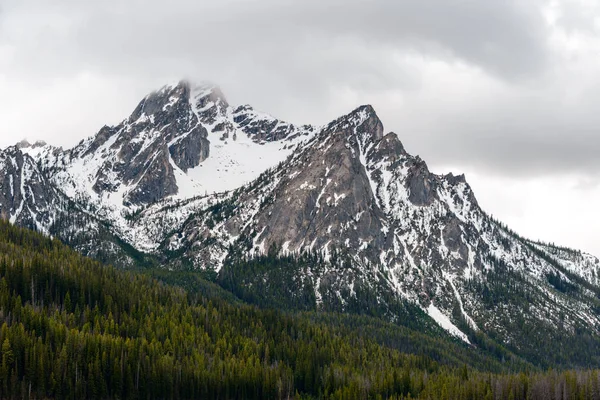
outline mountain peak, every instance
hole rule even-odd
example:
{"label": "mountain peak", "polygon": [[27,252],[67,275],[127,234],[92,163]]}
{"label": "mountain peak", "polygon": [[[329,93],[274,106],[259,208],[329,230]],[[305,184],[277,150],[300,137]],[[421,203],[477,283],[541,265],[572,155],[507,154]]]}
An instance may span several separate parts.
{"label": "mountain peak", "polygon": [[379,141],[383,138],[384,126],[371,105],[362,105],[345,115],[327,125],[324,130],[328,134],[334,134],[337,136],[346,138],[361,148],[365,149],[374,143]]}
{"label": "mountain peak", "polygon": [[380,140],[383,136],[384,127],[382,123],[374,109],[371,105],[362,105],[353,112],[358,116],[360,123],[357,124],[357,133],[369,135],[371,139],[375,141]]}
{"label": "mountain peak", "polygon": [[157,114],[171,111],[180,105],[189,103],[190,91],[189,85],[183,81],[179,84],[175,85],[167,85],[156,91],[152,92],[143,98],[138,105],[129,118],[129,123],[144,122],[148,120],[152,121]]}
{"label": "mountain peak", "polygon": [[16,147],[20,149],[25,148],[31,147],[31,146],[30,142],[26,139],[24,139],[22,140],[16,144]]}
{"label": "mountain peak", "polygon": [[191,100],[196,108],[201,111],[216,105],[225,108],[230,106],[219,86],[208,82],[205,82],[200,84],[193,86],[191,90]]}
{"label": "mountain peak", "polygon": [[368,139],[375,141],[381,139],[383,136],[383,125],[376,113],[374,109],[371,105],[361,105],[349,113],[339,118],[327,125],[326,130],[329,131],[337,131],[350,129],[355,133],[360,136],[363,143]]}
{"label": "mountain peak", "polygon": [[188,89],[192,86],[190,82],[190,81],[183,79],[176,82],[169,83],[163,86],[159,89],[152,92],[145,97],[149,97],[152,93],[169,93],[175,90],[179,89],[183,89],[187,88]]}
{"label": "mountain peak", "polygon": [[[600,332],[596,293],[600,288],[600,261],[592,256],[525,240],[486,214],[479,206],[463,175],[434,175],[423,160],[406,152],[396,133],[386,133],[372,105],[364,105],[320,128],[292,125],[247,106],[231,107],[217,85],[180,81],[145,96],[131,116],[115,126],[102,128],[96,135],[68,151],[48,146],[34,148],[27,141],[0,152],[0,215],[74,243],[87,254],[133,261],[131,249],[152,254],[171,268],[197,268],[211,270],[253,296],[293,302],[309,300],[311,310],[376,312],[396,322],[407,315],[397,307],[400,300],[422,310],[452,334],[468,340],[461,330],[489,332],[506,344],[537,343],[531,322],[546,330],[574,331],[581,326],[593,326],[593,332]],[[236,258],[248,259],[268,252],[272,245],[283,254],[305,254],[311,261],[279,268],[236,269]]]}

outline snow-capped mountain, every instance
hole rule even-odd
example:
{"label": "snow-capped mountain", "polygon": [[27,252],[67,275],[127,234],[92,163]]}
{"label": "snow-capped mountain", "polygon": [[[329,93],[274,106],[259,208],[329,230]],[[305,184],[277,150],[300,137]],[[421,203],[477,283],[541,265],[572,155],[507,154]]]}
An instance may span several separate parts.
{"label": "snow-capped mountain", "polygon": [[133,263],[148,255],[170,268],[206,269],[217,273],[220,281],[269,294],[282,276],[268,268],[249,275],[239,269],[240,262],[264,256],[301,258],[318,255],[312,262],[299,262],[285,271],[290,290],[276,293],[292,298],[300,292],[309,294],[307,302],[317,309],[355,310],[376,307],[391,321],[404,318],[394,305],[399,302],[419,308],[451,334],[469,343],[478,331],[525,353],[534,349],[522,342],[544,328],[561,334],[578,332],[583,326],[590,335],[600,332],[600,260],[588,254],[525,240],[481,210],[464,176],[431,174],[423,160],[408,153],[395,133],[386,133],[372,106],[363,106],[322,127],[290,125],[246,106],[232,107],[217,87],[179,82],[146,96],[128,118],[115,127],[104,127],[95,135],[68,151],[41,143],[16,145],[0,152],[0,213],[11,221],[59,236],[87,254],[106,259],[114,252],[120,262]]}

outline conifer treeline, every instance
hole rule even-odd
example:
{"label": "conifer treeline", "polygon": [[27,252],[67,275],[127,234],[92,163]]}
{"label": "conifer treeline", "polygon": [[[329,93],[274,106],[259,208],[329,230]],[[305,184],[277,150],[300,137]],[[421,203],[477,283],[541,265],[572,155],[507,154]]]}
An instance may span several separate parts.
{"label": "conifer treeline", "polygon": [[444,365],[424,354],[410,355],[350,332],[344,333],[305,315],[293,315],[188,293],[141,275],[119,271],[82,257],[57,242],[0,221],[0,398],[196,398],[209,399],[328,398],[334,399],[397,398],[475,399],[484,398],[564,398],[546,396],[565,395],[569,398],[599,398],[598,372],[502,375],[475,372],[472,368]]}

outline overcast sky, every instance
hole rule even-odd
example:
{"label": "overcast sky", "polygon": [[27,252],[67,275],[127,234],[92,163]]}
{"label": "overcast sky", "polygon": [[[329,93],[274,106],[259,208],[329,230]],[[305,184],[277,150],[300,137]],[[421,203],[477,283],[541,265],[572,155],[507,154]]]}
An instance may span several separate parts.
{"label": "overcast sky", "polygon": [[409,151],[424,158],[436,173],[465,173],[484,209],[528,237],[580,248],[600,256],[600,83],[600,5],[597,1],[579,0],[461,0],[217,0],[213,1],[173,0],[167,2],[155,0],[0,0],[0,148],[26,138],[69,147],[106,125],[125,119],[144,95],[174,80],[211,81],[220,85],[231,104],[249,104],[290,122],[322,124],[364,103],[373,104],[388,131],[396,131]]}

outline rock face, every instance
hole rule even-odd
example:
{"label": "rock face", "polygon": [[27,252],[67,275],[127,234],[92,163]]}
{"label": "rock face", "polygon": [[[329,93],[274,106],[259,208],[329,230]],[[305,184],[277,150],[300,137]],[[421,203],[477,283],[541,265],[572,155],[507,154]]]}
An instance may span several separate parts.
{"label": "rock face", "polygon": [[[275,251],[277,255],[318,254],[320,262],[285,271],[301,293],[313,292],[316,308],[360,311],[367,292],[392,320],[400,319],[391,304],[401,300],[416,306],[455,336],[467,341],[466,331],[483,331],[514,347],[520,339],[537,332],[532,326],[575,332],[583,327],[595,335],[600,329],[597,300],[600,289],[600,260],[588,254],[524,240],[481,210],[464,176],[432,174],[423,160],[408,153],[395,133],[386,133],[373,107],[363,106],[322,127],[288,124],[246,106],[232,107],[217,87],[180,82],[146,96],[128,118],[115,127],[104,127],[95,136],[66,151],[43,144],[15,146],[0,152],[0,214],[12,221],[57,235],[87,254],[106,259],[112,251],[125,263],[150,254],[172,268],[210,269],[222,276],[231,272],[232,259],[250,259]],[[264,286],[271,275],[256,275],[248,288]],[[346,261],[335,263],[341,253]]]}
{"label": "rock face", "polygon": [[40,170],[32,157],[23,151],[34,148],[26,142],[22,142],[17,145],[6,149],[0,153],[0,194],[0,215],[14,223],[30,228],[48,232],[48,227],[52,223],[54,215],[59,212],[62,204],[65,200]]}
{"label": "rock face", "polygon": [[168,148],[171,157],[179,168],[185,172],[197,166],[209,157],[209,141],[206,139],[207,133],[205,129],[199,126],[193,130],[186,136],[170,146]]}
{"label": "rock face", "polygon": [[[273,244],[279,244],[289,251],[299,251],[305,248],[329,250],[335,248],[347,247],[357,249],[369,242],[371,249],[383,248],[386,241],[383,222],[383,214],[378,207],[373,207],[375,200],[366,171],[362,166],[360,157],[361,149],[377,140],[381,137],[382,126],[371,107],[366,107],[358,110],[349,117],[350,123],[346,125],[333,124],[319,133],[317,150],[301,152],[294,162],[308,167],[283,176],[269,202],[255,219],[255,229],[261,233],[254,238],[255,242],[267,249]],[[357,123],[363,119],[361,126],[369,126],[361,138],[355,132]],[[351,224],[354,229],[347,229]]]}
{"label": "rock face", "polygon": [[[138,105],[131,115],[117,126],[101,128],[98,134],[67,151],[51,155],[44,153],[43,166],[53,171],[48,177],[64,190],[86,200],[107,211],[107,216],[114,212],[118,214],[146,206],[173,196],[186,197],[179,186],[185,186],[186,192],[192,192],[196,187],[196,196],[210,191],[210,184],[199,180],[193,181],[188,172],[201,167],[211,154],[211,147],[216,153],[211,168],[235,169],[239,164],[240,171],[244,167],[236,157],[235,151],[228,152],[226,139],[245,135],[244,150],[251,151],[261,143],[276,140],[290,146],[285,155],[290,153],[294,144],[310,133],[310,127],[301,129],[250,109],[233,111],[218,88],[211,85],[193,86],[183,80],[177,84],[167,86],[146,96]],[[243,127],[235,121],[240,118],[244,120]],[[261,170],[250,177],[257,177]]]}
{"label": "rock face", "polygon": [[191,103],[189,84],[181,83],[173,87],[166,87],[159,91],[151,94],[142,100],[129,118],[115,128],[104,127],[90,144],[84,143],[72,153],[80,158],[94,158],[102,145],[106,155],[95,173],[94,191],[100,195],[106,192],[117,192],[121,186],[128,186],[127,193],[123,198],[124,205],[145,205],[161,200],[178,192],[174,168],[178,168],[185,172],[189,169],[197,166],[209,156],[209,143],[206,130],[200,123]]}

